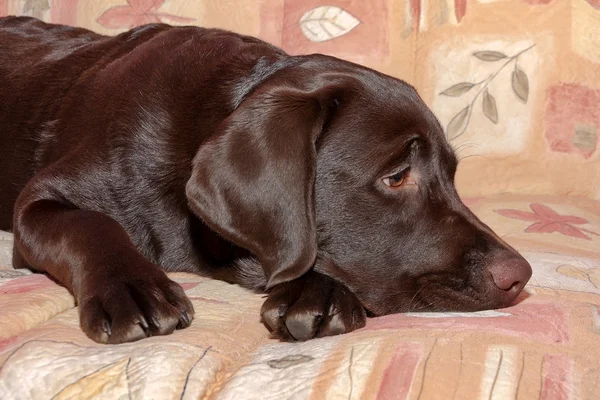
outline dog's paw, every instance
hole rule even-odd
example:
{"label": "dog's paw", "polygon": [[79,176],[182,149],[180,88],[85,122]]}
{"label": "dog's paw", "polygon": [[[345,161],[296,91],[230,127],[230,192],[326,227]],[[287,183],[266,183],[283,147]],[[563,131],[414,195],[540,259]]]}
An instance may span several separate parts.
{"label": "dog's paw", "polygon": [[96,342],[114,344],[134,341],[150,336],[171,334],[175,329],[182,329],[189,326],[194,316],[193,306],[180,285],[166,277],[165,273],[159,273],[134,276],[114,276],[109,281],[101,280],[87,286],[79,302],[80,325],[85,334]]}
{"label": "dog's paw", "polygon": [[364,326],[366,322],[366,313],[358,298],[347,288],[342,284],[324,275],[314,272],[309,272],[306,276],[294,281],[281,284],[274,287],[262,307],[261,313],[262,321],[269,329],[274,337],[284,341],[303,341],[317,337],[330,336],[350,332]]}

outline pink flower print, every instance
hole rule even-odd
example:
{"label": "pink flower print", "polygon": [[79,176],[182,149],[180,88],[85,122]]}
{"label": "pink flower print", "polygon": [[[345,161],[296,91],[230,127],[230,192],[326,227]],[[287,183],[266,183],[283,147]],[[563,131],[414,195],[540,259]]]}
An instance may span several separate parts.
{"label": "pink flower print", "polygon": [[504,209],[494,211],[504,217],[534,222],[524,230],[528,233],[547,233],[558,232],[564,235],[588,240],[592,239],[585,233],[598,236],[598,233],[582,228],[574,226],[589,223],[586,219],[580,217],[568,215],[560,215],[549,207],[539,203],[531,203],[530,207],[533,213],[518,210]]}

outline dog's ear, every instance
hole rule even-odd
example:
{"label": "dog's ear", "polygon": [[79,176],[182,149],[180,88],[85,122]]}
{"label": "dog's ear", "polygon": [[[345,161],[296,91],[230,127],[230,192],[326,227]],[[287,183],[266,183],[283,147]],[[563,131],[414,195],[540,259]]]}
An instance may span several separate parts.
{"label": "dog's ear", "polygon": [[323,77],[313,78],[299,88],[292,79],[281,79],[263,84],[244,100],[230,116],[222,122],[210,140],[201,146],[194,159],[192,175],[185,188],[190,208],[211,228],[227,240],[252,252],[261,264],[270,287],[299,277],[312,267],[316,257],[317,247],[315,219],[314,186],[316,171],[316,142],[333,111],[344,85]]}

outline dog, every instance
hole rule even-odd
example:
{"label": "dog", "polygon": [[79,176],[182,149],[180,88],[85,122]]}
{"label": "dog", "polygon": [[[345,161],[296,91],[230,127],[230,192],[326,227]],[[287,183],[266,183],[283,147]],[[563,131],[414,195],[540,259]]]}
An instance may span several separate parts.
{"label": "dog", "polygon": [[268,294],[259,316],[275,338],[295,342],[349,332],[364,326],[367,316],[413,311],[473,311],[510,306],[531,276],[530,264],[463,205],[453,184],[458,161],[437,119],[410,84],[365,67],[325,55],[292,56],[258,39],[217,29],[149,24],[115,36],[105,36],[80,28],[48,24],[30,17],[0,17],[0,217],[0,229],[14,231],[13,265],[48,274],[72,293],[79,307],[80,325],[87,336],[99,343],[124,343],[189,327],[195,309],[180,286],[168,278],[165,272],[192,272]]}

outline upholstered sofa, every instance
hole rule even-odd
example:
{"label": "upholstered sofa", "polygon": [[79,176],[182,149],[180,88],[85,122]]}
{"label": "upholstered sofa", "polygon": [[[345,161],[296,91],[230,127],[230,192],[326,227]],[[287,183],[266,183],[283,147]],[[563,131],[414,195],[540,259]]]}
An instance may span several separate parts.
{"label": "upholstered sofa", "polygon": [[51,398],[157,398],[282,399],[286,398],[411,399],[600,399],[600,85],[600,0],[43,0],[0,0],[0,14],[32,15],[48,21],[85,27],[106,34],[116,34],[136,25],[153,22],[218,27],[258,36],[294,54],[318,52],[338,56],[401,78],[414,85],[445,126],[449,140],[461,158],[456,186],[468,206],[531,262],[534,276],[515,305],[505,309],[473,313],[401,314],[369,319],[366,327],[354,333],[299,343],[280,343],[270,338],[258,316],[263,298],[239,287],[193,275],[173,274],[195,304],[196,319],[190,328],[165,336],[114,346],[98,345],[87,338],[79,328],[77,310],[69,293],[45,276],[12,269],[10,261],[12,241],[10,233],[0,235],[0,399]]}

